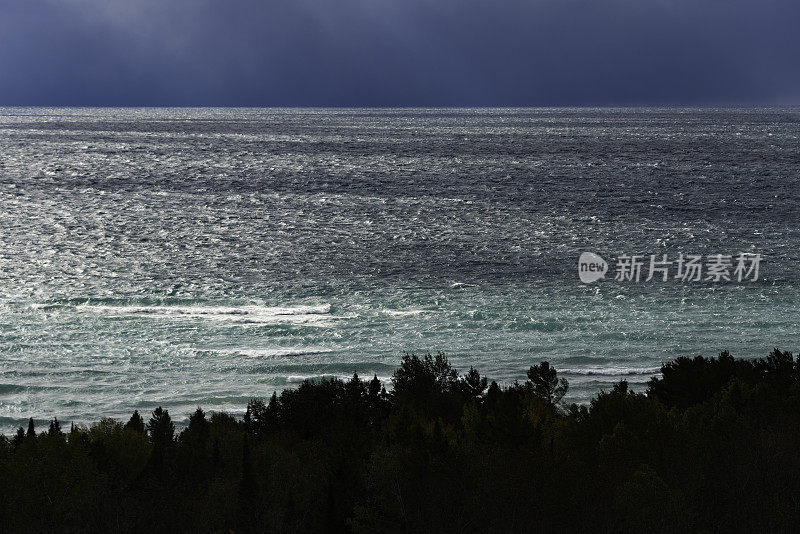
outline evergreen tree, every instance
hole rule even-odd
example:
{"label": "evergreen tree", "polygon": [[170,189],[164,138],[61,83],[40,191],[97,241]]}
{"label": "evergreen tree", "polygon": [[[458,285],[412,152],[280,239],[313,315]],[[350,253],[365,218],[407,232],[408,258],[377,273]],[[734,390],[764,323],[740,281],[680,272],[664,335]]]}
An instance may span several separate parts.
{"label": "evergreen tree", "polygon": [[469,399],[480,397],[487,388],[488,380],[486,376],[482,377],[478,371],[472,367],[470,367],[470,371],[464,376],[463,380],[466,394]]}
{"label": "evergreen tree", "polygon": [[554,405],[558,403],[566,393],[568,388],[568,383],[565,378],[558,379],[556,370],[550,366],[549,361],[544,361],[537,365],[531,366],[527,373],[527,375],[532,384],[534,393],[545,401],[549,405]]}
{"label": "evergreen tree", "polygon": [[151,440],[154,445],[165,447],[173,442],[175,428],[168,411],[160,406],[153,411],[152,416],[149,421],[147,427]]}
{"label": "evergreen tree", "polygon": [[450,392],[458,382],[458,373],[450,364],[444,353],[440,352],[434,357],[429,352],[422,359],[413,354],[404,356],[401,362],[400,368],[395,371],[392,378],[395,396],[409,400],[428,401],[438,394]]}
{"label": "evergreen tree", "polygon": [[[551,410],[566,389],[546,361],[530,369],[529,382],[501,387],[494,381],[487,389],[476,370],[459,377],[418,359],[404,378],[407,392],[428,392],[432,408],[413,403],[413,397],[387,397],[379,381],[325,379],[274,395],[257,409],[259,428],[271,429],[279,417],[281,431],[252,436],[234,416],[217,411],[209,417],[198,406],[176,446],[169,412],[158,407],[146,427],[149,439],[108,418],[87,428],[73,425],[65,447],[49,437],[62,431],[54,417],[47,432],[36,438],[32,420],[27,437],[24,424],[9,442],[0,436],[0,514],[3,532],[95,531],[312,532],[526,532],[552,530],[575,532],[793,532],[800,521],[797,444],[800,440],[800,382],[792,354],[774,352],[763,360],[735,360],[725,352],[718,358],[687,358],[670,363],[647,395],[632,392],[624,379],[586,405]],[[354,406],[367,408],[368,425],[353,417]],[[137,411],[127,427],[146,429]],[[189,443],[206,442],[200,449]]]}
{"label": "evergreen tree", "polygon": [[128,422],[125,425],[125,429],[129,429],[137,433],[144,434],[145,432],[145,427],[144,420],[138,412],[138,410],[135,410]]}
{"label": "evergreen tree", "polygon": [[499,386],[496,381],[492,381],[491,385],[490,385],[486,396],[486,400],[491,404],[494,404],[498,402],[502,394],[501,390]]}
{"label": "evergreen tree", "polygon": [[180,438],[196,448],[203,448],[209,439],[210,433],[210,427],[208,422],[202,409],[198,406],[195,412],[189,418],[189,423],[186,429],[182,433]]}
{"label": "evergreen tree", "polygon": [[49,436],[62,437],[64,436],[57,418],[54,418],[50,423],[48,434]]}
{"label": "evergreen tree", "polygon": [[268,421],[272,424],[277,424],[278,420],[278,415],[279,409],[277,393],[274,391],[271,397],[267,408],[268,414]]}
{"label": "evergreen tree", "polygon": [[380,393],[382,385],[380,380],[378,379],[376,373],[373,379],[369,382],[368,389],[368,396],[372,399],[377,399]]}
{"label": "evergreen tree", "polygon": [[350,399],[356,402],[366,395],[367,389],[366,385],[360,378],[355,371],[353,377],[345,385],[345,393]]}
{"label": "evergreen tree", "polygon": [[17,450],[23,443],[25,439],[25,432],[23,427],[19,427],[16,434],[13,439],[12,444],[13,450]]}
{"label": "evergreen tree", "polygon": [[253,422],[252,418],[253,408],[252,403],[253,405],[254,400],[251,400],[247,405],[245,413],[243,417],[243,421],[245,429],[247,432],[252,434],[254,431],[253,426]]}
{"label": "evergreen tree", "polygon": [[245,426],[246,430],[254,436],[265,436],[268,432],[274,428],[277,422],[277,398],[274,392],[267,406],[261,399],[253,399],[248,403],[244,419]]}

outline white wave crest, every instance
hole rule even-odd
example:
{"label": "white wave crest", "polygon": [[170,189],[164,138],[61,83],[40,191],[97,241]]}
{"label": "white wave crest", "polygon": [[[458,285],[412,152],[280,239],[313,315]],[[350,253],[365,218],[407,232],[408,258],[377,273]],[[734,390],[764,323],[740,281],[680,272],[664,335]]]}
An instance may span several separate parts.
{"label": "white wave crest", "polygon": [[331,304],[315,305],[304,305],[280,307],[271,307],[250,305],[244,306],[200,306],[196,305],[186,306],[148,306],[92,305],[86,304],[75,306],[80,311],[116,316],[155,316],[160,317],[201,319],[214,321],[247,324],[316,324],[323,325],[334,319],[339,319],[348,317],[330,315]]}
{"label": "white wave crest", "polygon": [[423,314],[427,312],[427,310],[418,309],[406,310],[402,310],[382,309],[380,313],[391,316],[396,316],[400,317],[405,316],[412,316],[419,315]]}
{"label": "white wave crest", "polygon": [[240,355],[253,358],[273,358],[293,356],[312,355],[334,352],[330,349],[310,347],[287,347],[285,348],[247,348],[227,349],[215,350],[213,351],[222,354]]}
{"label": "white wave crest", "polygon": [[643,375],[652,375],[660,373],[660,367],[637,368],[615,367],[595,367],[593,368],[557,369],[558,373],[563,374],[594,376],[620,376]]}

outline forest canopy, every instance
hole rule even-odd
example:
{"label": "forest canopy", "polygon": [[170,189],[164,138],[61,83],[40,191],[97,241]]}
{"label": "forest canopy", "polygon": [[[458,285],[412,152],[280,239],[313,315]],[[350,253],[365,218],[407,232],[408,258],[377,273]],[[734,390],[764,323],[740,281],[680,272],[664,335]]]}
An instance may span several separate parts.
{"label": "forest canopy", "polygon": [[587,406],[563,403],[569,385],[547,361],[531,365],[525,381],[502,387],[472,368],[460,375],[444,354],[404,355],[389,384],[370,378],[308,380],[268,399],[253,398],[241,419],[226,413],[205,413],[199,406],[180,431],[164,406],[121,422],[105,418],[89,426],[63,427],[55,416],[46,428],[38,429],[32,419],[11,438],[0,437],[0,530],[12,532],[64,531],[69,532],[450,532],[789,531],[800,523],[800,366],[791,353],[776,349],[763,360],[734,359],[727,351],[714,358],[679,358],[665,364],[643,392],[633,392],[624,380],[597,395]]}

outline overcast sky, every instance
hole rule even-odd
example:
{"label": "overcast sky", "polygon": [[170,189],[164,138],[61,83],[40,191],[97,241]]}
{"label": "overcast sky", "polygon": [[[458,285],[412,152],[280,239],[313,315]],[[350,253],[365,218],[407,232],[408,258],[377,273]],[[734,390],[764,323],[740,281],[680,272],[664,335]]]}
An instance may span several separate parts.
{"label": "overcast sky", "polygon": [[800,0],[0,0],[0,105],[443,106],[481,105],[800,104]]}

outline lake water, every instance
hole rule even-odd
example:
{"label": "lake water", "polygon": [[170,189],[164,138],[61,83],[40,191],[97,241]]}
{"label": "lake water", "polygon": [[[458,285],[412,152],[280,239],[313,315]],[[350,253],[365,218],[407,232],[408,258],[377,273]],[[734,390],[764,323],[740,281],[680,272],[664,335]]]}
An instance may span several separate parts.
{"label": "lake water", "polygon": [[[528,366],[548,359],[570,383],[569,401],[583,402],[623,378],[639,391],[664,361],[683,355],[714,355],[725,348],[740,357],[765,356],[773,347],[800,350],[800,109],[437,109],[367,110],[0,108],[0,432],[8,434],[28,418],[86,422],[105,416],[127,418],[134,409],[146,413],[161,403],[179,421],[195,408],[241,412],[249,398],[293,386],[310,377],[360,375],[388,380],[404,352],[444,351],[461,371],[473,366],[502,384],[524,379]],[[705,281],[646,279],[650,255],[731,255],[735,264],[739,252],[762,255],[758,280]],[[586,285],[578,279],[577,260],[587,250],[609,260],[609,273],[600,281]],[[641,280],[614,280],[615,259],[626,253],[645,257]]]}

